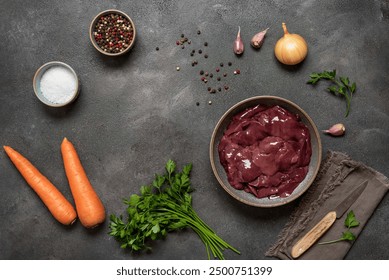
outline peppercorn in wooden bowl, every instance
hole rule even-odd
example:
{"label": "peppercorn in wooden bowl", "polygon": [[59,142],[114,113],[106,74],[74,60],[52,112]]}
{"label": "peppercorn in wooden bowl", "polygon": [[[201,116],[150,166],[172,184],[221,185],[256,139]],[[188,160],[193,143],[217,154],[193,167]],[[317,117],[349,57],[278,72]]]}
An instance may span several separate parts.
{"label": "peppercorn in wooden bowl", "polygon": [[128,15],[121,11],[113,9],[106,10],[98,14],[92,21],[90,26],[89,35],[93,46],[102,54],[110,56],[119,56],[125,54],[133,47],[136,36],[136,31],[135,26],[132,20]]}

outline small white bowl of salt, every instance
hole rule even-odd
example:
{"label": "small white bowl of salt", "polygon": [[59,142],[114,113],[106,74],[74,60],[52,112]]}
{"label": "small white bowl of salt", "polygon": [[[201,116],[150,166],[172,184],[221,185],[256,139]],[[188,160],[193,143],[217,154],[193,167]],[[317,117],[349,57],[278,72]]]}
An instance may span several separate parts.
{"label": "small white bowl of salt", "polygon": [[33,79],[33,86],[35,94],[41,102],[52,107],[61,107],[69,104],[75,100],[79,93],[79,81],[76,73],[70,66],[62,62],[56,61],[52,61],[41,66],[36,72]]}

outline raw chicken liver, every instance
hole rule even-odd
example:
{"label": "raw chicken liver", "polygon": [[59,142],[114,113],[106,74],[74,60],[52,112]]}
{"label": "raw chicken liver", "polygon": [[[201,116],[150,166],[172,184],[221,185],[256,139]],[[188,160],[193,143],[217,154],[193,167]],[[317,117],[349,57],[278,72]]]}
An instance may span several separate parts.
{"label": "raw chicken liver", "polygon": [[306,125],[302,123],[298,115],[293,114],[280,106],[269,107],[259,105],[249,108],[234,116],[226,130],[218,146],[220,161],[226,171],[229,182],[234,188],[254,194],[258,198],[279,196],[287,198],[293,191],[306,176],[312,152],[311,147],[310,134]]}

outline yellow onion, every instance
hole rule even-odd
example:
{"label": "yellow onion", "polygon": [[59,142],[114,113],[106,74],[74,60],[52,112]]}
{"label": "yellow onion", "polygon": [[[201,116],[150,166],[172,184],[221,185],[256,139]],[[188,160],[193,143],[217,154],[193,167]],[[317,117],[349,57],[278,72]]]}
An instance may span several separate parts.
{"label": "yellow onion", "polygon": [[284,31],[284,36],[278,40],[275,46],[275,55],[280,62],[287,65],[295,65],[303,61],[307,55],[308,51],[308,47],[306,42],[303,37],[297,34],[290,34],[287,29],[285,23],[281,23]]}

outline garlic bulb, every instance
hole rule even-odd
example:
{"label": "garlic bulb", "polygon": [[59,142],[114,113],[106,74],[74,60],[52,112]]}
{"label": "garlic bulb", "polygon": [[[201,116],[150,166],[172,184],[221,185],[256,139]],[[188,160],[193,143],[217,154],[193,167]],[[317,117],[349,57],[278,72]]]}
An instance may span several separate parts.
{"label": "garlic bulb", "polygon": [[308,51],[308,47],[306,42],[304,38],[297,34],[290,34],[287,29],[285,23],[281,23],[284,31],[284,36],[278,40],[275,46],[275,55],[280,62],[287,65],[295,65],[303,61],[307,55]]}

